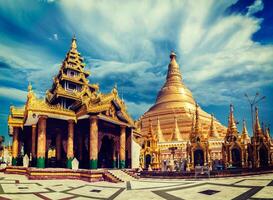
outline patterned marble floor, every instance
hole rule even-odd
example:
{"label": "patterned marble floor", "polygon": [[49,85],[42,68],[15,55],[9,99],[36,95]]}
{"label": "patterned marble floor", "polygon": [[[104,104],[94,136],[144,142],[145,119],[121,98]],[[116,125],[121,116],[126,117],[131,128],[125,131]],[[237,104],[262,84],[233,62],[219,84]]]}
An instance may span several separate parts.
{"label": "patterned marble floor", "polygon": [[9,175],[0,173],[0,199],[17,199],[21,200],[28,199],[28,200],[35,199],[57,200],[58,199],[97,199],[102,200],[106,199],[125,200],[144,200],[148,199],[161,200],[167,199],[176,200],[184,199],[188,200],[207,199],[220,200],[233,199],[237,200],[246,199],[258,200],[259,199],[273,199],[273,173],[264,175],[248,176],[232,178],[225,178],[196,180],[162,179],[142,179],[135,181],[130,181],[123,183],[116,183],[102,182],[90,183],[78,180],[28,180],[25,176],[19,175]]}

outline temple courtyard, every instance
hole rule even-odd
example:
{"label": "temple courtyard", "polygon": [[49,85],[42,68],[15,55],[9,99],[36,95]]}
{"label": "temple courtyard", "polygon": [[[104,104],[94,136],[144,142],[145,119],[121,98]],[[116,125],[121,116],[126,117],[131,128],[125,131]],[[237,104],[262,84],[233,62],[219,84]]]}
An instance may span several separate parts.
{"label": "temple courtyard", "polygon": [[23,175],[6,174],[2,173],[0,175],[0,199],[57,199],[113,199],[118,200],[141,199],[154,199],[158,200],[169,199],[191,199],[195,200],[200,199],[212,199],[216,200],[233,199],[273,199],[273,173],[260,175],[247,176],[223,178],[197,179],[189,179],[185,180],[179,179],[141,179],[122,182],[118,183],[102,182],[89,182],[78,180],[29,180]]}

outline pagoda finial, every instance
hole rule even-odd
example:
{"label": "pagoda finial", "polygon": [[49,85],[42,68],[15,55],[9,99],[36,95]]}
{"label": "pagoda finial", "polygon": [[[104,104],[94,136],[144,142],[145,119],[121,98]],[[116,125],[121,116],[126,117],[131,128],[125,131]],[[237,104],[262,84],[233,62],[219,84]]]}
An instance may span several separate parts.
{"label": "pagoda finial", "polygon": [[243,120],[243,125],[242,134],[241,138],[245,140],[249,140],[249,137],[247,129],[246,122],[247,121]]}
{"label": "pagoda finial", "polygon": [[170,59],[173,60],[171,59],[176,59],[176,55],[177,56],[175,52],[172,50],[170,54]]}
{"label": "pagoda finial", "polygon": [[199,118],[199,106],[196,102],[196,107],[195,122],[195,136],[197,136],[201,133],[199,133],[200,129]]}
{"label": "pagoda finial", "polygon": [[158,142],[164,142],[164,137],[162,133],[162,131],[160,125],[159,117],[157,117],[157,130]]}
{"label": "pagoda finial", "polygon": [[218,137],[218,134],[216,128],[214,124],[214,116],[215,115],[211,114],[211,120],[210,133],[210,137]]}
{"label": "pagoda finial", "polygon": [[77,41],[74,33],[72,40],[71,47],[71,49],[77,49],[77,45],[76,41]]}
{"label": "pagoda finial", "polygon": [[262,129],[260,125],[258,113],[258,109],[259,108],[255,107],[255,135],[258,136],[262,136]]}
{"label": "pagoda finial", "polygon": [[152,125],[152,121],[149,117],[149,133],[152,137],[153,135],[153,129]]}
{"label": "pagoda finial", "polygon": [[238,133],[236,124],[234,116],[234,109],[233,104],[230,104],[230,109],[229,124],[229,129],[230,133],[228,134],[233,135],[237,135]]}
{"label": "pagoda finial", "polygon": [[177,87],[177,85],[181,85],[182,83],[182,75],[181,75],[178,63],[176,61],[176,55],[174,51],[173,50],[170,54],[170,62],[168,67],[168,71],[165,84],[164,86],[169,86],[173,85]]}
{"label": "pagoda finial", "polygon": [[270,134],[269,127],[266,127],[265,132],[265,136],[267,140],[270,140]]}
{"label": "pagoda finial", "polygon": [[182,140],[181,137],[179,129],[176,115],[175,114],[174,119],[175,126],[173,134],[172,141],[181,141]]}
{"label": "pagoda finial", "polygon": [[31,92],[32,91],[32,87],[31,82],[29,82],[28,87],[28,92]]}

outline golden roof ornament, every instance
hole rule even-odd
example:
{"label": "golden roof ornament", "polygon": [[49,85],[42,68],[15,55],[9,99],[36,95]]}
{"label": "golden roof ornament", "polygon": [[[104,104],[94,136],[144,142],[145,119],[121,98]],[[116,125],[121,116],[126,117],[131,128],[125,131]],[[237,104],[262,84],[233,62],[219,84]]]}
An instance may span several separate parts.
{"label": "golden roof ornament", "polygon": [[195,122],[195,137],[199,136],[200,135],[200,131],[199,116],[199,106],[196,102],[196,107]]}
{"label": "golden roof ornament", "polygon": [[77,42],[75,35],[74,35],[72,39],[71,48],[71,49],[76,50],[77,49],[77,45],[76,40]]}
{"label": "golden roof ornament", "polygon": [[192,112],[192,123],[191,127],[190,140],[191,142],[195,137],[195,124],[194,119],[195,121],[194,116],[194,115]]}
{"label": "golden roof ornament", "polygon": [[259,108],[255,107],[255,136],[263,136],[262,129],[260,125],[258,113],[258,109]]}
{"label": "golden roof ornament", "polygon": [[230,109],[229,124],[229,129],[230,133],[228,134],[233,135],[237,136],[238,134],[238,132],[234,116],[234,108],[232,104],[230,104]]}
{"label": "golden roof ornament", "polygon": [[241,138],[244,140],[250,140],[249,135],[247,129],[246,122],[247,121],[243,120],[243,126]]}
{"label": "golden roof ornament", "polygon": [[265,130],[265,136],[267,140],[270,140],[271,136],[270,138],[269,127],[266,127]]}
{"label": "golden roof ornament", "polygon": [[182,140],[180,132],[178,126],[177,118],[175,114],[174,119],[174,123],[175,125],[173,134],[172,141],[181,141]]}
{"label": "golden roof ornament", "polygon": [[149,117],[149,135],[152,136],[153,136],[153,129],[152,125],[152,121]]}
{"label": "golden roof ornament", "polygon": [[32,86],[30,81],[28,87],[28,92],[32,91]]}
{"label": "golden roof ornament", "polygon": [[218,133],[214,123],[214,116],[215,115],[211,114],[211,120],[210,133],[210,137],[218,137]]}
{"label": "golden roof ornament", "polygon": [[157,117],[157,134],[158,142],[165,142],[164,138],[160,125],[159,117]]}

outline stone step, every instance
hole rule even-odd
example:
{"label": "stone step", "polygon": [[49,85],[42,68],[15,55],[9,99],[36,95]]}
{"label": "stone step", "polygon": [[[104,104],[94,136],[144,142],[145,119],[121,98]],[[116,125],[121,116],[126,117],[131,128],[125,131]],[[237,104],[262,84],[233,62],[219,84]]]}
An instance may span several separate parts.
{"label": "stone step", "polygon": [[121,170],[115,169],[113,170],[108,170],[108,172],[112,174],[114,176],[120,180],[124,182],[129,181],[135,180],[137,179],[133,177]]}

